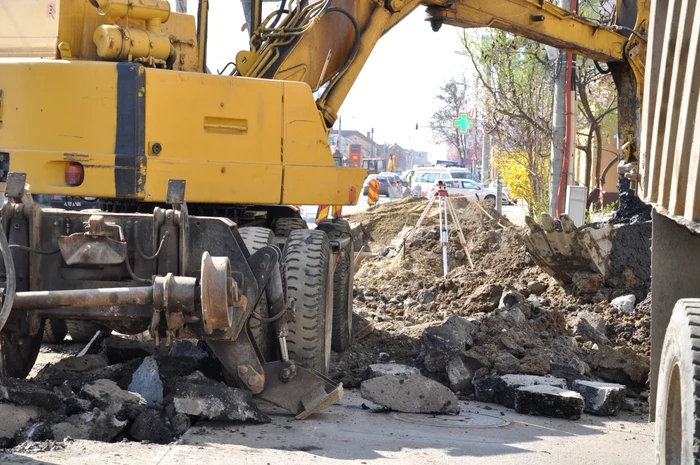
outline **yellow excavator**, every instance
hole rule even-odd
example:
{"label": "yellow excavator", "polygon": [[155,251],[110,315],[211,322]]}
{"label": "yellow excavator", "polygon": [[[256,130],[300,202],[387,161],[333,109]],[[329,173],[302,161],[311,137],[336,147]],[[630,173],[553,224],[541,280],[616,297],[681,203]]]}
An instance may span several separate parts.
{"label": "yellow excavator", "polygon": [[[348,223],[336,217],[309,231],[293,204],[355,205],[366,170],[336,166],[326,137],[340,108],[379,39],[415,10],[424,6],[427,25],[437,32],[445,25],[465,28],[494,27],[608,64],[617,87],[621,173],[642,187],[641,194],[671,220],[683,210],[679,195],[665,208],[669,193],[688,184],[687,169],[698,170],[697,154],[689,150],[674,161],[653,151],[673,152],[676,131],[697,103],[695,57],[698,37],[690,2],[619,1],[614,25],[579,17],[544,0],[288,0],[263,18],[262,0],[249,1],[250,48],[240,52],[222,74],[212,74],[207,67],[208,0],[200,0],[196,16],[172,12],[167,0],[59,0],[53,3],[0,0],[0,178],[7,198],[0,211],[3,293],[0,314],[0,375],[25,377],[36,360],[46,319],[99,322],[125,333],[148,330],[159,345],[185,336],[206,342],[229,374],[229,381],[304,418],[342,398],[342,387],[326,377],[331,349],[342,351],[352,339],[352,242]],[[658,453],[693,457],[692,444],[699,439],[692,394],[695,326],[683,323],[697,318],[693,305],[684,304],[679,323],[672,327],[685,347],[665,349],[659,384],[669,412],[657,428],[667,433]],[[566,218],[532,226],[530,251],[556,267],[576,233]],[[100,197],[102,211],[71,211],[41,208],[31,194]],[[697,295],[697,272],[675,284],[672,301]],[[662,340],[670,315],[668,300],[654,323],[654,341]],[[696,219],[688,201],[684,225]],[[660,346],[654,342],[653,357],[658,368]],[[678,142],[690,150],[692,136]],[[696,233],[687,229],[672,240]],[[687,198],[697,191],[693,179]]]}
{"label": "yellow excavator", "polygon": [[386,170],[388,172],[396,173],[397,169],[396,164],[396,155],[392,153],[390,156],[389,164],[388,162]]}

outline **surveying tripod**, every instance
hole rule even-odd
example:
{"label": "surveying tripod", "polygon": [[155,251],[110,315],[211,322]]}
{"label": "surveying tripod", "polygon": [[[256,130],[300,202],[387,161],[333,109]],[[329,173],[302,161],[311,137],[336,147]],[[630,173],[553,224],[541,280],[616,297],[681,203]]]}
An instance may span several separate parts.
{"label": "surveying tripod", "polygon": [[[402,245],[402,249],[405,250],[407,242],[410,242],[418,228],[419,228],[435,202],[436,197],[438,200],[439,222],[443,261],[443,276],[446,277],[449,271],[448,258],[449,235],[448,214],[452,217],[452,220],[456,226],[461,245],[464,249],[467,258],[469,262],[470,268],[474,268],[467,246],[466,239],[464,235],[457,215],[453,205],[450,200],[449,194],[443,181],[438,181],[437,185],[438,189],[429,201],[416,224],[405,238]],[[392,266],[396,264],[401,255],[398,253]]]}

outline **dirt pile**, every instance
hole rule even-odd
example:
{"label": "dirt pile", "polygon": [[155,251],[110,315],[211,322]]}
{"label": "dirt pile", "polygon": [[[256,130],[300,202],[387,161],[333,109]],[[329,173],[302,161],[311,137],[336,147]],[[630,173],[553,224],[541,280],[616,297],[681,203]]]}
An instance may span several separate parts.
{"label": "dirt pile", "polygon": [[[427,200],[422,197],[411,196],[402,199],[373,206],[367,210],[348,217],[348,221],[362,224],[365,230],[370,236],[369,241],[371,245],[379,247],[388,245],[403,228],[415,225],[427,205]],[[437,224],[437,219],[431,216],[425,220],[429,224]]]}
{"label": "dirt pile", "polygon": [[[552,373],[579,379],[600,379],[627,385],[630,393],[639,393],[646,388],[649,365],[649,300],[641,301],[630,314],[609,304],[613,298],[635,292],[638,281],[609,283],[594,295],[575,296],[536,266],[526,250],[523,239],[525,231],[486,206],[463,202],[457,209],[474,267],[470,268],[467,256],[453,227],[450,236],[449,254],[450,272],[447,277],[442,277],[442,250],[436,222],[420,228],[404,251],[400,249],[401,240],[378,252],[376,259],[365,261],[356,275],[354,310],[374,324],[375,331],[342,354],[336,354],[330,375],[350,386],[358,385],[368,364],[378,362],[383,351],[385,361],[404,363],[421,368],[421,372],[450,386],[450,360],[443,360],[442,365],[426,364],[426,356],[430,358],[429,328],[440,327],[452,318],[459,317],[470,323],[474,329],[467,343],[459,343],[451,349],[441,346],[440,353],[453,351],[473,376],[515,374],[542,375]],[[382,244],[392,244],[388,231],[400,233],[409,216],[420,201],[404,201],[384,206],[386,215],[379,219],[366,212],[367,223],[363,223],[368,230],[382,231]],[[388,217],[388,212],[397,217],[390,220],[391,228],[378,225]]]}

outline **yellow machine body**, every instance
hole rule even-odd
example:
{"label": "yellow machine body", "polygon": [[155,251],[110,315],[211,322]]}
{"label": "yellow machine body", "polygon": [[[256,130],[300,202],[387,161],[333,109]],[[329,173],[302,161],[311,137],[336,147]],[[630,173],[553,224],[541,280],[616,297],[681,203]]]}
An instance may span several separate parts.
{"label": "yellow machine body", "polygon": [[[154,8],[141,11],[138,19],[103,16],[88,0],[62,0],[51,13],[56,21],[44,24],[43,34],[54,35],[53,48],[44,42],[22,48],[23,41],[0,43],[0,96],[0,153],[9,154],[9,171],[25,173],[34,194],[48,194],[130,199],[164,203],[169,179],[186,179],[186,201],[196,203],[237,204],[317,204],[350,205],[357,203],[366,170],[337,167],[330,151],[327,134],[310,87],[305,83],[203,74],[199,68],[197,33],[193,17],[175,13],[162,15],[162,1],[129,2]],[[109,31],[141,36],[166,34],[169,43],[139,41],[127,46],[141,51],[128,62],[102,61],[98,53],[119,59],[129,54],[118,47],[99,49]],[[172,45],[174,49],[174,69],[161,69],[132,62],[149,55],[160,60]],[[84,169],[84,181],[78,186],[69,186],[63,173],[70,163],[80,163]],[[9,0],[10,18],[33,13],[31,6],[18,0]],[[125,12],[124,1],[98,1],[105,11]],[[18,38],[27,33],[17,30]],[[32,56],[51,59],[23,58]]]}
{"label": "yellow machine body", "polygon": [[[219,76],[203,72],[207,16],[200,13],[198,32],[193,16],[171,12],[167,0],[63,0],[49,7],[22,0],[2,0],[0,50],[0,57],[16,57],[0,61],[0,153],[9,154],[9,171],[26,173],[34,193],[122,198],[156,202],[164,202],[169,179],[187,180],[187,202],[227,204],[298,204],[355,205],[366,170],[336,167],[327,138],[338,111],[378,40],[419,5],[427,6],[427,18],[436,31],[443,24],[461,27],[495,27],[595,59],[615,63],[631,60],[637,83],[629,86],[631,95],[643,85],[644,44],[637,44],[617,32],[539,0],[500,0],[492,3],[479,0],[394,0],[390,2],[333,0],[328,12],[307,23],[308,15],[325,4],[315,0],[289,14],[276,31],[255,26],[250,50],[240,53],[232,76]],[[81,186],[69,186],[63,176],[66,165],[81,162],[85,175]],[[312,91],[324,83],[328,84],[316,102]],[[201,0],[200,10],[205,12],[207,0]],[[31,61],[34,56],[52,60]],[[645,18],[646,5],[639,17]]]}
{"label": "yellow machine body", "polygon": [[[28,180],[34,193],[137,199],[156,202],[164,202],[169,179],[187,180],[187,199],[191,202],[276,204],[355,204],[365,175],[364,169],[336,168],[310,89],[307,84],[146,68],[135,64],[60,60],[10,60],[0,63],[3,98],[2,121],[0,125],[0,151],[9,154],[11,171],[28,173]],[[68,186],[64,178],[65,167],[73,162],[82,164],[85,174],[83,184],[75,187]]]}

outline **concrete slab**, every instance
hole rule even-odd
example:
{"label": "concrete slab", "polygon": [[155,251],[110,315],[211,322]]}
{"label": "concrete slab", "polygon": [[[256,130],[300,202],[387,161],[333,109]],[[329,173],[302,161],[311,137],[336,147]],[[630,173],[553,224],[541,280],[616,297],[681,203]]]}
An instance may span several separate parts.
{"label": "concrete slab", "polygon": [[476,402],[460,402],[464,417],[402,414],[396,413],[373,413],[362,408],[362,401],[357,390],[348,390],[342,402],[307,420],[297,421],[290,415],[265,407],[274,420],[268,425],[243,425],[235,423],[198,423],[175,445],[162,445],[131,443],[107,444],[81,440],[69,443],[63,450],[38,454],[0,454],[0,462],[68,464],[72,465],[102,463],[108,462],[112,465],[131,464],[186,464],[199,465],[224,461],[245,464],[369,464],[451,464],[505,465],[518,464],[559,465],[563,463],[621,465],[643,465],[653,463],[653,426],[642,417],[623,412],[619,418],[613,419],[584,415],[576,422],[521,415],[503,407]]}

